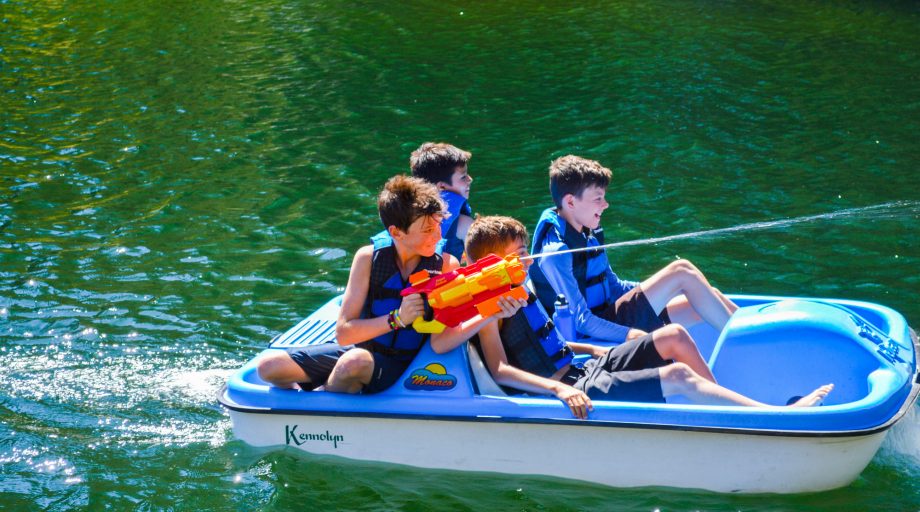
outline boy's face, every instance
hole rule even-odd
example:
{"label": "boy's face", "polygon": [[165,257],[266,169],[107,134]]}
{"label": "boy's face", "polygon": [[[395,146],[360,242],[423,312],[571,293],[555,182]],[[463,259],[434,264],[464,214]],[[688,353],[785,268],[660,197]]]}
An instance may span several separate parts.
{"label": "boy's face", "polygon": [[391,236],[402,244],[406,250],[412,253],[418,254],[424,257],[428,257],[434,254],[438,243],[441,239],[441,231],[440,227],[442,215],[432,215],[417,218],[410,226],[407,232],[404,232],[398,228],[392,226],[390,229]]}
{"label": "boy's face", "polygon": [[[521,238],[518,238],[507,244],[501,254],[502,256],[510,254],[515,254],[522,258],[529,256],[529,252],[525,243]],[[533,261],[532,259],[522,260],[521,262],[524,266],[525,272],[532,265]]]}
{"label": "boy's face", "polygon": [[456,168],[451,176],[450,184],[442,182],[438,184],[441,190],[448,190],[460,195],[466,199],[469,199],[470,187],[473,179],[468,172],[468,167],[466,165]]}
{"label": "boy's face", "polygon": [[565,207],[569,210],[574,221],[573,226],[579,229],[583,227],[587,227],[593,230],[598,228],[601,220],[601,214],[610,206],[605,199],[606,189],[596,186],[590,186],[583,190],[580,198],[574,195],[569,195],[565,197]]}

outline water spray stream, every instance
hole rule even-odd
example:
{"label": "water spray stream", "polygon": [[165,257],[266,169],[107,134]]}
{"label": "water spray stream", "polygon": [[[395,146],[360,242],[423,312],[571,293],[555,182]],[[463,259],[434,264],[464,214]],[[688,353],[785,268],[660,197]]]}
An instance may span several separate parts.
{"label": "water spray stream", "polygon": [[832,220],[847,217],[867,216],[880,217],[891,216],[896,213],[902,215],[909,214],[920,215],[920,201],[897,201],[864,207],[853,208],[826,213],[787,219],[750,223],[724,228],[713,229],[653,238],[616,242],[593,247],[588,247],[564,250],[528,256],[520,259],[536,259],[545,257],[586,251],[655,244],[690,238],[697,238],[751,231],[782,228],[797,224],[825,220]]}

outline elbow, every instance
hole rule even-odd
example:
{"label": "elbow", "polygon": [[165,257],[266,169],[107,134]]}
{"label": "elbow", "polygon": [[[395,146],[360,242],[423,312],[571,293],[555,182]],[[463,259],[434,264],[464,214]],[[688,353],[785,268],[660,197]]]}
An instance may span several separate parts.
{"label": "elbow", "polygon": [[335,330],[336,341],[340,346],[351,345],[364,340],[355,340],[351,334],[351,330],[346,325],[338,324]]}
{"label": "elbow", "polygon": [[432,340],[430,343],[431,348],[435,354],[442,355],[449,351],[451,347],[448,347],[445,343],[441,343],[440,340]]}
{"label": "elbow", "polygon": [[335,331],[335,335],[337,342],[342,343],[347,337],[347,330],[341,323],[337,323]]}
{"label": "elbow", "polygon": [[578,332],[585,332],[588,326],[588,322],[589,318],[588,314],[584,312],[580,312],[582,313],[577,314],[574,319],[575,327]]}
{"label": "elbow", "polygon": [[496,382],[502,385],[512,385],[517,381],[512,377],[512,373],[513,372],[509,371],[509,366],[506,364],[500,364],[494,368],[489,368],[491,374]]}

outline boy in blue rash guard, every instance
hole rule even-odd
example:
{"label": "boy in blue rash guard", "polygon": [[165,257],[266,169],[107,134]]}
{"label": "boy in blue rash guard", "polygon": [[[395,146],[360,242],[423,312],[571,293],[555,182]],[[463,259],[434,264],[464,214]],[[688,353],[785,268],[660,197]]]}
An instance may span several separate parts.
{"label": "boy in blue rash guard", "polygon": [[443,252],[450,254],[462,261],[465,237],[472,220],[473,213],[468,201],[470,192],[470,187],[473,180],[468,171],[468,163],[471,157],[470,153],[449,144],[427,142],[411,153],[410,166],[413,176],[421,178],[437,186],[447,207],[447,213],[441,223]]}
{"label": "boy in blue rash guard", "polygon": [[373,244],[360,248],[354,257],[336,328],[337,342],[307,347],[290,352],[281,351],[259,361],[258,371],[261,378],[277,387],[311,389],[324,383],[326,391],[353,393],[375,393],[388,388],[403,372],[429,337],[416,332],[410,325],[423,311],[423,302],[419,293],[400,298],[400,291],[407,285],[409,275],[422,269],[446,273],[460,265],[450,254],[442,257],[437,247],[441,239],[440,224],[444,206],[435,187],[419,179],[405,176],[395,176],[388,181],[378,197],[378,211],[386,230],[372,238]]}
{"label": "boy in blue rash guard", "polygon": [[[767,406],[716,384],[695,346],[690,344],[692,351],[672,352],[680,342],[673,334],[646,335],[611,349],[562,339],[549,320],[549,316],[537,301],[505,299],[499,301],[500,313],[488,318],[476,317],[431,337],[432,348],[440,354],[450,350],[477,333],[489,371],[498,383],[533,393],[552,394],[567,404],[575,418],[585,419],[593,408],[591,399],[643,402],[666,402],[666,397],[680,394],[700,404],[758,406]],[[527,256],[527,231],[521,223],[512,218],[494,216],[477,218],[469,229],[466,250],[471,262],[489,253]],[[791,405],[798,407],[817,405],[832,389],[834,385],[824,385]],[[573,366],[573,353],[589,354],[593,357],[582,367]],[[528,267],[533,260],[521,260]]]}
{"label": "boy in blue rash guard", "polygon": [[[581,335],[618,342],[638,337],[674,322],[688,327],[703,319],[718,330],[722,330],[737,306],[711,285],[697,268],[687,260],[675,261],[641,283],[622,280],[612,271],[605,251],[599,250],[544,256],[530,272],[540,301],[551,313],[556,294],[565,294],[576,320],[576,329]],[[604,198],[612,173],[595,161],[569,155],[556,159],[550,166],[550,190],[555,206],[544,211],[535,230],[532,252],[538,254],[572,249],[596,247],[603,244],[603,232],[599,226],[602,213],[609,205]]]}

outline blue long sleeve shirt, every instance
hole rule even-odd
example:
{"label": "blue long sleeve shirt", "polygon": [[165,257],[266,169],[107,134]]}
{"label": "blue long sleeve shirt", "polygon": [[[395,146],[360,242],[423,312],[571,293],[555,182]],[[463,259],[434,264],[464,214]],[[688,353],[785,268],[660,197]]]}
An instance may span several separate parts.
{"label": "blue long sleeve shirt", "polygon": [[[616,342],[625,342],[630,327],[606,320],[595,315],[590,310],[574,276],[572,253],[552,256],[537,259],[537,264],[555,291],[565,295],[569,303],[569,308],[574,317],[577,331],[585,336]],[[620,279],[608,265],[606,272],[606,280],[612,295],[611,303],[628,291],[634,288],[639,283]],[[534,252],[547,253],[566,250],[570,248],[553,233],[548,233],[541,251]]]}

